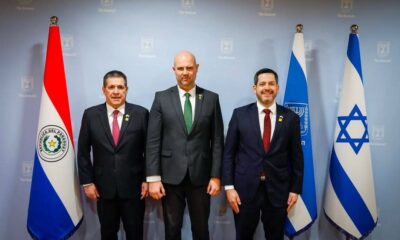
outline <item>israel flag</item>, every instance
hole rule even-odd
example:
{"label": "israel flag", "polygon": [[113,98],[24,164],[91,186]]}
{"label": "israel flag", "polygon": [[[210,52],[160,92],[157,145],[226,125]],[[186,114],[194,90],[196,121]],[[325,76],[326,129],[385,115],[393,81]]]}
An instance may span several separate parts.
{"label": "israel flag", "polygon": [[27,225],[28,231],[33,239],[65,239],[72,235],[75,230],[79,227],[83,217],[81,206],[78,181],[74,157],[74,149],[71,122],[62,53],[59,27],[55,25],[51,25],[49,29],[49,35],[41,102],[37,135],[37,139],[31,188]]}
{"label": "israel flag", "polygon": [[375,195],[371,161],[371,157],[368,130],[367,125],[367,116],[365,102],[359,44],[359,40],[356,30],[357,26],[353,25],[349,40],[345,64],[341,99],[340,99],[336,124],[333,147],[329,168],[329,176],[327,180],[325,196],[324,209],[327,218],[344,232],[348,237],[358,239],[367,236],[373,229],[377,222],[377,216]]}
{"label": "israel flag", "polygon": [[310,227],[317,217],[317,211],[315,185],[311,136],[310,120],[307,85],[305,56],[304,43],[304,39],[302,31],[302,25],[297,25],[298,31],[294,36],[292,52],[289,67],[288,77],[284,100],[284,105],[298,114],[300,118],[301,130],[301,140],[304,157],[304,173],[302,193],[299,197],[297,202],[289,213],[285,225],[285,234],[290,237],[297,235]]}

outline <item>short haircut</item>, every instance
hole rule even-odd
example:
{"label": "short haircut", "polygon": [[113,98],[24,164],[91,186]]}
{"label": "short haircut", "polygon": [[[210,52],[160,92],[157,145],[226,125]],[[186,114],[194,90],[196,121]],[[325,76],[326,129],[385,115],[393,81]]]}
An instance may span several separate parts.
{"label": "short haircut", "polygon": [[106,87],[107,79],[113,77],[119,77],[123,78],[125,87],[127,87],[127,79],[126,75],[122,72],[117,70],[114,70],[110,71],[104,75],[103,80],[103,87]]}
{"label": "short haircut", "polygon": [[266,73],[272,73],[274,75],[277,85],[278,83],[278,75],[274,70],[267,68],[263,68],[259,70],[255,73],[254,78],[254,85],[257,85],[258,81],[259,74],[260,75]]}

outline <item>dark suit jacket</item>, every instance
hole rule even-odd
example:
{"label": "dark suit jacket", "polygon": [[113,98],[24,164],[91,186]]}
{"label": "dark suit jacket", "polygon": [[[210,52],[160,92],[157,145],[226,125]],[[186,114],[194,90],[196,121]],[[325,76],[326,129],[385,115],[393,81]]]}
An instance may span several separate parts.
{"label": "dark suit jacket", "polygon": [[272,204],[277,207],[287,206],[288,192],[301,193],[302,188],[303,166],[303,157],[300,139],[300,125],[298,115],[290,110],[277,104],[277,115],[274,132],[270,144],[268,151],[264,152],[259,121],[257,104],[253,103],[248,105],[235,109],[230,122],[225,144],[222,179],[223,185],[233,185],[238,193],[242,202],[246,202],[252,200],[255,196],[260,183],[260,172],[264,170],[266,173],[265,187],[269,198]]}
{"label": "dark suit jacket", "polygon": [[[148,110],[140,106],[132,104],[126,103],[125,108],[125,114],[123,117],[118,144],[114,144],[107,114],[106,104],[99,105],[86,109],[83,115],[78,144],[78,162],[80,184],[94,183],[96,186],[101,198],[108,199],[115,197],[117,193],[120,198],[131,198],[140,196],[141,188],[141,183],[144,179],[145,164],[144,160],[145,142],[147,130],[148,114]],[[92,151],[93,163],[91,161],[90,151]]]}
{"label": "dark suit jacket", "polygon": [[152,176],[157,175],[161,176],[163,182],[171,184],[179,184],[184,178],[188,170],[190,179],[193,185],[207,185],[211,176],[215,177],[219,177],[223,151],[223,124],[218,95],[197,86],[196,91],[194,120],[192,127],[192,131],[188,133],[185,126],[178,88],[175,86],[166,90],[156,93],[154,101],[150,112],[147,143],[146,150],[146,176]]}

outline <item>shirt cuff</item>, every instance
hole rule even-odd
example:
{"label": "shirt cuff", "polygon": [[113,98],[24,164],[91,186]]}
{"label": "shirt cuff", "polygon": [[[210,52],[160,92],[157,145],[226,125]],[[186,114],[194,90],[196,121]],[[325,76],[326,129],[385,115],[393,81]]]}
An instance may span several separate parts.
{"label": "shirt cuff", "polygon": [[83,184],[82,186],[83,188],[93,185],[93,183],[89,183],[87,184]]}
{"label": "shirt cuff", "polygon": [[161,176],[148,176],[147,178],[146,176],[146,181],[149,182],[156,182],[161,181]]}
{"label": "shirt cuff", "polygon": [[225,191],[226,190],[229,190],[234,189],[234,185],[228,185],[224,186]]}

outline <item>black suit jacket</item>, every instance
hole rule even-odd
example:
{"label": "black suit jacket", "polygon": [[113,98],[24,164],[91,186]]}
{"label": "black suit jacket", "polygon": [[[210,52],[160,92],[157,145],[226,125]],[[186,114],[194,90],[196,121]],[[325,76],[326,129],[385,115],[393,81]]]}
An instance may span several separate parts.
{"label": "black suit jacket", "polygon": [[148,134],[146,150],[146,176],[152,176],[157,175],[161,176],[163,182],[171,184],[179,184],[184,178],[188,170],[190,179],[193,185],[203,185],[208,184],[210,177],[219,177],[223,151],[223,124],[218,95],[210,91],[204,89],[197,86],[196,90],[194,119],[191,132],[188,133],[185,126],[178,88],[175,86],[166,90],[156,93],[154,101],[150,112]]}
{"label": "black suit jacket", "polygon": [[[140,106],[128,103],[125,104],[125,114],[123,117],[118,144],[114,144],[107,114],[106,104],[99,105],[86,109],[83,115],[81,128],[78,143],[78,162],[80,184],[94,183],[96,186],[101,198],[108,199],[117,196],[121,198],[131,198],[140,196],[141,188],[141,183],[144,179],[145,162],[144,161],[145,141],[147,132],[148,110]],[[91,151],[92,152],[93,164],[91,160]]]}
{"label": "black suit jacket", "polygon": [[263,146],[259,121],[257,104],[254,103],[235,109],[230,122],[225,144],[225,148],[223,164],[223,174],[222,179],[223,185],[234,185],[243,203],[251,200],[255,197],[260,181],[260,174],[262,170],[266,171],[266,176],[265,187],[269,198],[272,204],[277,207],[281,207],[286,206],[289,192],[300,193],[302,189],[303,169],[303,156],[300,137],[300,121],[298,115],[292,111],[277,104],[277,114],[274,133],[270,143],[269,150],[265,152]]}

